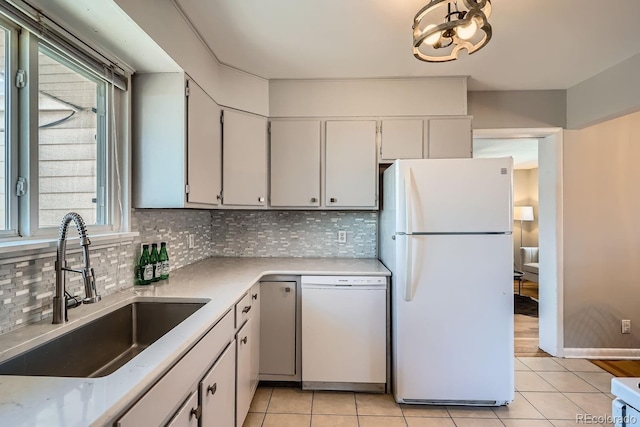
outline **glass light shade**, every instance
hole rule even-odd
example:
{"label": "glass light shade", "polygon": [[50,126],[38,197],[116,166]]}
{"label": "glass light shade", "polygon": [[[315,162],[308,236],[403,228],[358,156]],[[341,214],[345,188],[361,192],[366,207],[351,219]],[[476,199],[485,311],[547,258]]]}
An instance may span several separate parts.
{"label": "glass light shade", "polygon": [[478,28],[478,26],[474,19],[471,19],[467,25],[459,26],[456,29],[456,33],[458,37],[462,39],[467,40],[471,39],[475,34]]}
{"label": "glass light shade", "polygon": [[[440,39],[441,35],[440,31],[435,33],[425,38],[424,43],[425,43],[432,46],[438,42]],[[431,24],[426,26],[423,32],[423,33],[428,31],[433,28],[437,27],[436,26],[435,24]]]}
{"label": "glass light shade", "polygon": [[514,212],[513,219],[519,221],[534,221],[533,206],[514,206]]}

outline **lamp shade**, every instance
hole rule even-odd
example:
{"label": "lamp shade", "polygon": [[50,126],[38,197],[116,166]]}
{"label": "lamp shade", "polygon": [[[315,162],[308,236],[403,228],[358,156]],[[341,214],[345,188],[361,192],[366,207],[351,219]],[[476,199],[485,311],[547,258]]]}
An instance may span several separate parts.
{"label": "lamp shade", "polygon": [[514,220],[523,221],[533,221],[534,219],[533,208],[532,206],[514,206],[514,217],[513,215]]}

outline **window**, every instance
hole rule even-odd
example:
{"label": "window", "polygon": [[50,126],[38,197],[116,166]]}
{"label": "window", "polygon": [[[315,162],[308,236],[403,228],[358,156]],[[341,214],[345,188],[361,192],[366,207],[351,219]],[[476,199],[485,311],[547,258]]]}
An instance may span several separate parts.
{"label": "window", "polygon": [[8,128],[6,121],[7,117],[6,95],[7,89],[6,87],[8,79],[6,77],[8,69],[7,65],[8,55],[7,56],[8,47],[6,42],[8,38],[8,31],[4,28],[0,27],[0,118],[0,212],[0,230],[7,230],[8,226],[7,221],[9,217],[6,212],[8,204],[7,199],[8,193],[7,188],[7,178],[6,180],[8,166],[6,162],[7,157],[6,152],[8,145],[6,139],[7,134],[4,130]]}
{"label": "window", "polygon": [[[119,124],[114,112],[116,101],[121,100],[120,90],[126,88],[126,81],[105,65],[91,60],[84,51],[44,40],[51,32],[45,31],[39,36],[0,16],[0,237],[7,239],[56,236],[62,218],[69,210],[79,213],[89,227],[101,232],[117,231],[123,219],[121,209],[114,211],[113,206],[120,206],[116,198],[120,196],[116,171],[114,139],[109,130]],[[8,4],[0,4],[0,13],[5,14]]]}
{"label": "window", "polygon": [[38,57],[38,127],[39,227],[57,227],[65,213],[72,211],[79,213],[88,225],[106,223],[105,182],[106,161],[104,123],[105,119],[105,100],[106,84],[63,59],[44,46],[40,46]]}

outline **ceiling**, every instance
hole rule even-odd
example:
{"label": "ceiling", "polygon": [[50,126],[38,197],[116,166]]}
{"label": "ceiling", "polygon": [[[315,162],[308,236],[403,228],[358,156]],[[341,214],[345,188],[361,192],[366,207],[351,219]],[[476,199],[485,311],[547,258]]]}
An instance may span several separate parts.
{"label": "ceiling", "polygon": [[486,138],[473,138],[473,158],[480,158],[513,157],[514,161],[514,169],[532,169],[538,167],[538,139],[534,138],[502,139]]}
{"label": "ceiling", "polygon": [[489,21],[493,29],[493,37],[487,46],[473,55],[448,63],[425,63],[412,56],[412,23],[415,14],[428,0],[334,0],[312,1],[288,0],[269,1],[259,0],[173,0],[183,11],[220,62],[267,79],[366,78],[468,75],[470,90],[521,90],[566,89],[640,52],[640,27],[637,23],[637,0],[584,1],[578,0],[492,0],[493,11]]}

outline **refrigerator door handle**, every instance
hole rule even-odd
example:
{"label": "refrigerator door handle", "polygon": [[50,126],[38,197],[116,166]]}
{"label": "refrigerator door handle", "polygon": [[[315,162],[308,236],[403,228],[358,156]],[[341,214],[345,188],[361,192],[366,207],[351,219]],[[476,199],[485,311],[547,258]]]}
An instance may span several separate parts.
{"label": "refrigerator door handle", "polygon": [[406,234],[411,234],[413,229],[412,225],[413,209],[413,175],[411,167],[407,167],[405,174],[405,222]]}
{"label": "refrigerator door handle", "polygon": [[404,297],[405,301],[412,301],[414,295],[413,278],[412,270],[413,268],[413,264],[412,243],[413,237],[409,235],[403,237],[407,238],[406,239],[405,246],[405,274],[406,276]]}

